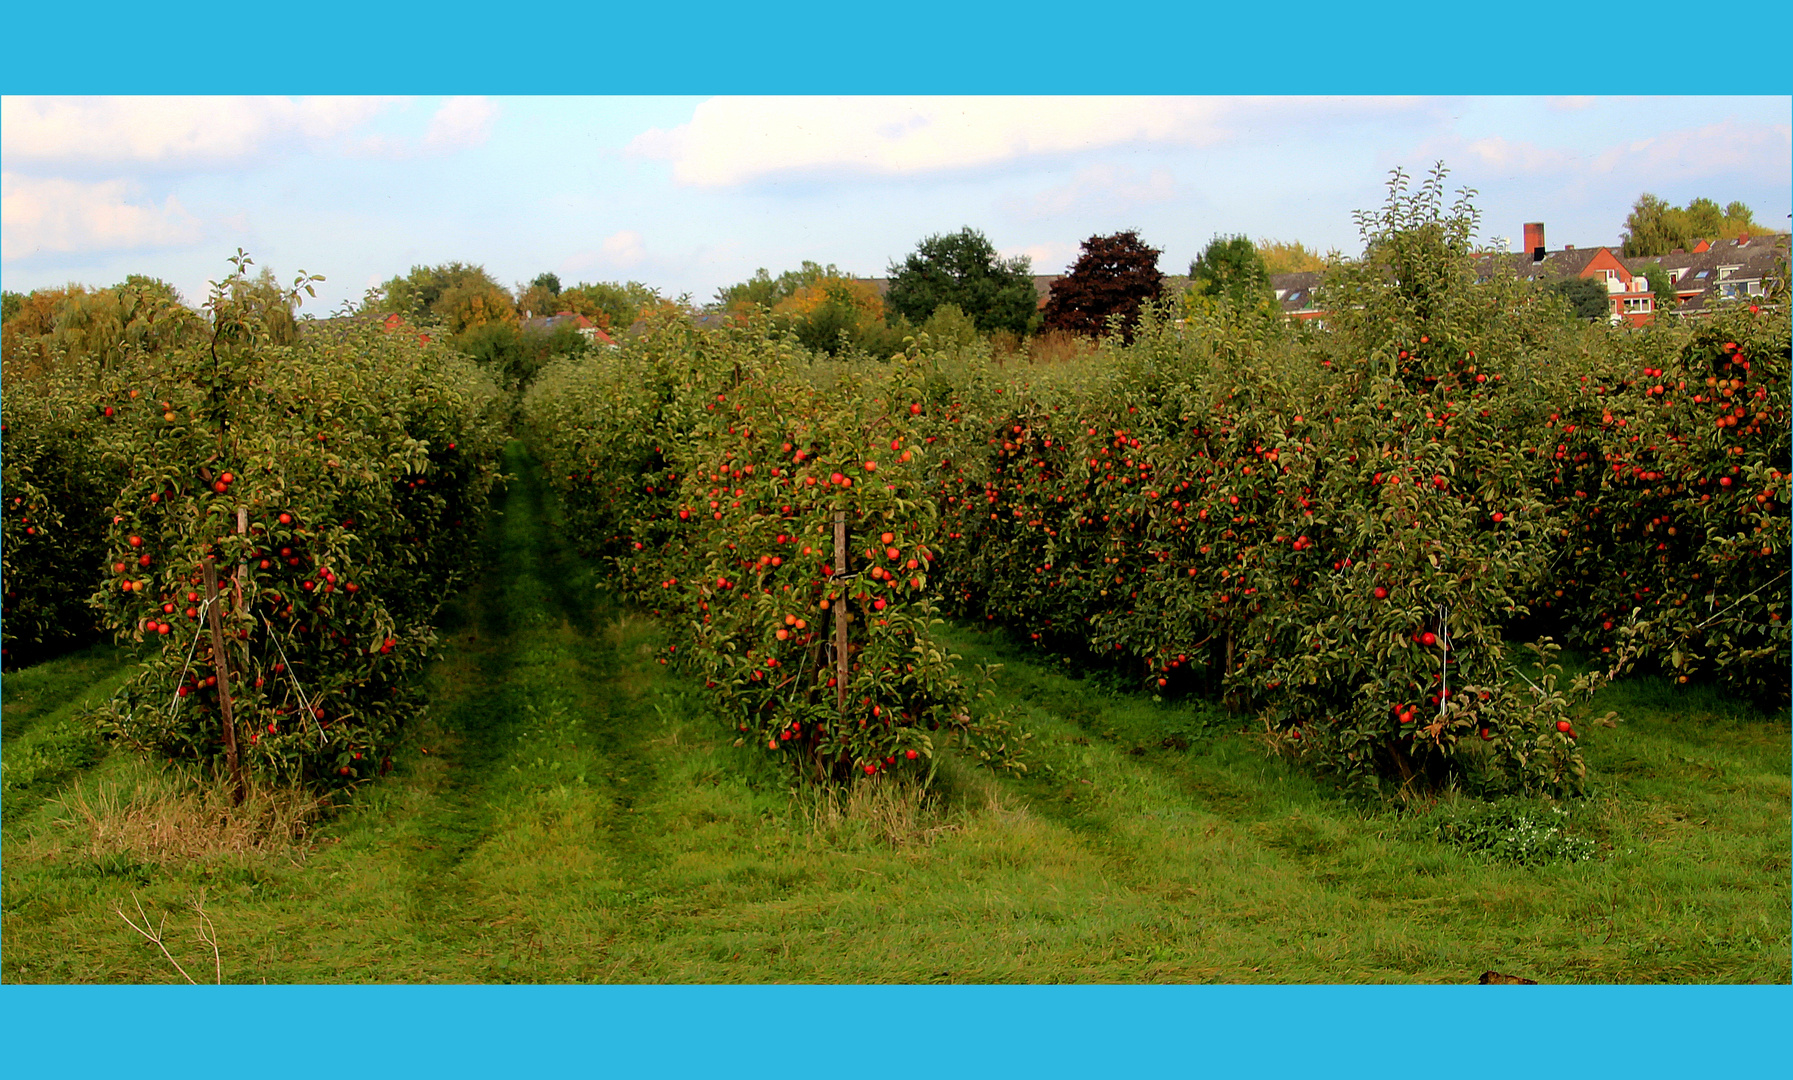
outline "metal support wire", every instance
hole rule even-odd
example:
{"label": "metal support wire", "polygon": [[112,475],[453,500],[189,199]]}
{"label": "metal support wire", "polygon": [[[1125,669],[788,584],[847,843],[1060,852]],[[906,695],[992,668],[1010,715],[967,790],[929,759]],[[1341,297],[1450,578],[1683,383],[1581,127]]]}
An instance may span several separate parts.
{"label": "metal support wire", "polygon": [[198,625],[181,673],[177,681],[177,686],[168,711],[171,717],[177,714],[182,700],[179,691],[189,671],[200,638],[206,631],[205,622],[213,599],[209,598],[199,604],[197,620]]}
{"label": "metal support wire", "polygon": [[1708,619],[1695,627],[1695,629],[1702,629],[1723,614],[1778,582],[1789,575],[1793,570],[1781,574],[1774,579],[1734,602],[1723,609],[1715,613]]}
{"label": "metal support wire", "polygon": [[327,743],[320,723],[318,722],[309,700],[297,678],[294,666],[286,654],[277,634],[265,614],[261,617],[269,632],[269,636],[279,654],[287,675],[298,695],[301,708],[306,716],[312,721],[319,737],[321,747]]}
{"label": "metal support wire", "polygon": [[1441,669],[1440,718],[1444,717],[1448,696],[1448,672],[1449,654],[1451,646],[1448,624],[1450,609],[1447,604],[1439,603],[1437,607],[1437,616],[1439,623],[1438,641],[1442,648]]}

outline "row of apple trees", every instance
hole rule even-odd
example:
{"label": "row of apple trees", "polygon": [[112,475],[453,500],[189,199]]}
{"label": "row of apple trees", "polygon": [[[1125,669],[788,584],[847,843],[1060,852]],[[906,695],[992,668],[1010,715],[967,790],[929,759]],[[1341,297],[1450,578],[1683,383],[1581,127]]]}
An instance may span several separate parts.
{"label": "row of apple trees", "polygon": [[[1360,216],[1370,257],[1332,273],[1327,326],[1298,328],[1220,308],[1148,313],[1125,342],[1117,334],[1089,364],[1014,372],[970,363],[934,381],[925,430],[936,440],[935,495],[946,536],[935,581],[952,610],[1054,647],[1107,658],[1161,693],[1205,687],[1261,719],[1281,749],[1357,786],[1456,782],[1492,790],[1573,791],[1585,775],[1576,744],[1587,693],[1601,678],[1640,663],[1776,701],[1787,698],[1788,340],[1786,316],[1741,306],[1698,325],[1615,331],[1566,322],[1554,299],[1514,276],[1480,281],[1470,252],[1476,217],[1466,201],[1445,208],[1436,177],[1413,193],[1397,182],[1383,211]],[[1568,639],[1603,661],[1596,672],[1562,686],[1548,636]]]}
{"label": "row of apple trees", "polygon": [[666,618],[675,630],[665,658],[700,677],[742,743],[786,760],[797,774],[821,782],[932,771],[937,738],[957,737],[994,766],[1022,767],[1023,741],[1000,717],[974,716],[975,695],[933,633],[938,620],[933,581],[941,536],[930,480],[937,457],[923,429],[920,355],[912,352],[884,364],[818,363],[759,323],[704,333],[678,321],[664,321],[620,351],[572,358],[548,366],[527,395],[523,411],[527,437],[557,490],[570,530],[587,550],[611,563],[624,593]]}
{"label": "row of apple trees", "polygon": [[[412,332],[389,332],[377,322],[315,328],[278,345],[260,313],[243,302],[231,279],[216,288],[205,310],[151,351],[122,347],[62,358],[35,376],[6,386],[5,584],[8,649],[38,645],[64,621],[97,608],[105,631],[144,650],[144,669],[106,709],[106,724],[121,738],[163,757],[216,761],[225,751],[221,693],[229,685],[236,748],[251,770],[314,781],[346,783],[385,768],[403,722],[418,706],[412,679],[434,642],[432,620],[441,601],[470,570],[502,439],[503,395],[475,364]],[[217,616],[224,655],[213,655],[212,617]]]}

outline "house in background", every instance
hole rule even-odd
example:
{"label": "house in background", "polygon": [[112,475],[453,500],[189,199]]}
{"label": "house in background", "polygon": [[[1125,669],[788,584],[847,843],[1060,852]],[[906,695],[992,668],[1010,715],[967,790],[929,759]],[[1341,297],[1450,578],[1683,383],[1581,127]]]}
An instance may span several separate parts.
{"label": "house in background", "polygon": [[1323,277],[1322,272],[1312,271],[1271,275],[1271,283],[1276,299],[1286,316],[1302,322],[1321,318],[1326,313],[1318,307],[1315,296]]}
{"label": "house in background", "polygon": [[1703,314],[1728,301],[1747,301],[1764,296],[1767,291],[1766,280],[1774,274],[1777,262],[1788,259],[1789,237],[1783,235],[1747,236],[1710,243],[1702,240],[1690,251],[1678,249],[1665,256],[1626,259],[1626,264],[1636,270],[1653,263],[1661,265],[1675,285],[1679,302],[1675,312],[1686,315]]}
{"label": "house in background", "polygon": [[[1728,302],[1744,302],[1764,295],[1777,263],[1789,259],[1789,237],[1785,234],[1699,242],[1689,251],[1678,250],[1666,256],[1621,258],[1612,247],[1547,249],[1542,222],[1524,225],[1525,247],[1520,253],[1488,253],[1477,257],[1477,278],[1484,282],[1505,271],[1544,284],[1577,277],[1599,279],[1607,289],[1610,304],[1609,319],[1614,325],[1644,325],[1654,320],[1660,309],[1643,271],[1650,265],[1660,265],[1669,275],[1678,295],[1672,313],[1685,316],[1705,315]],[[1304,321],[1325,315],[1312,298],[1322,276],[1316,273],[1272,275],[1272,285],[1286,316]]]}
{"label": "house in background", "polygon": [[522,325],[523,329],[544,332],[551,332],[563,326],[574,326],[580,335],[599,345],[615,347],[616,343],[607,333],[587,316],[568,311],[564,311],[552,316],[532,318],[524,321]]}

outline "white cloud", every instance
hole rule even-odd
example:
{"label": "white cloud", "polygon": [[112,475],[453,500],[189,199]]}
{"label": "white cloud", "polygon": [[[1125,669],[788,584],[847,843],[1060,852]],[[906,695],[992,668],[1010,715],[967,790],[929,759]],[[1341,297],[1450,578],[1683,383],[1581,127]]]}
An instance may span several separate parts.
{"label": "white cloud", "polygon": [[133,189],[124,179],[90,183],[61,179],[39,179],[8,172],[0,175],[0,260],[13,261],[41,254],[132,250],[184,246],[199,242],[204,234],[201,225],[172,194],[160,205],[132,199]]}
{"label": "white cloud", "polygon": [[1029,258],[1031,271],[1036,274],[1048,274],[1061,272],[1069,268],[1081,253],[1081,245],[1077,243],[1043,242],[1019,248],[1002,250],[998,253],[1005,259],[1023,255]]}
{"label": "white cloud", "polygon": [[1370,116],[1412,107],[1405,99],[1348,98],[1342,99],[1176,97],[1115,97],[719,97],[698,104],[690,122],[667,130],[654,128],[633,139],[625,151],[635,157],[671,162],[677,182],[700,186],[733,185],[779,174],[844,172],[877,175],[902,175],[991,165],[1036,155],[1073,153],[1130,144],[1209,146],[1236,137],[1244,130],[1270,130],[1282,125]]}
{"label": "white cloud", "polygon": [[1530,142],[1513,142],[1498,135],[1468,142],[1462,149],[1491,168],[1528,173],[1559,171],[1572,167],[1579,155],[1571,151],[1542,147]]}
{"label": "white cloud", "polygon": [[605,239],[600,247],[606,260],[616,265],[626,267],[638,264],[645,258],[646,254],[642,234],[632,230],[622,230]]}
{"label": "white cloud", "polygon": [[1793,127],[1784,124],[1744,125],[1727,119],[1698,128],[1685,128],[1584,153],[1493,136],[1460,144],[1461,149],[1486,165],[1512,174],[1546,176],[1618,176],[1626,183],[1661,184],[1674,179],[1726,176],[1752,172],[1771,182],[1785,183],[1790,175],[1789,157],[1793,150]]}
{"label": "white cloud", "polygon": [[8,97],[0,99],[0,149],[11,167],[42,164],[83,165],[193,166],[239,161],[262,152],[268,144],[279,141],[319,142],[346,134],[386,110],[397,99],[370,97]]}
{"label": "white cloud", "polygon": [[487,98],[479,96],[450,97],[436,112],[422,141],[423,148],[428,151],[445,152],[482,145],[489,139],[493,123],[499,113],[498,106]]}
{"label": "white cloud", "polygon": [[1692,176],[1731,174],[1748,169],[1763,169],[1783,183],[1789,178],[1789,157],[1793,150],[1793,127],[1783,124],[1747,126],[1728,120],[1693,129],[1680,129],[1608,149],[1594,158],[1591,166],[1599,172],[1662,172]]}
{"label": "white cloud", "polygon": [[1175,195],[1175,181],[1167,169],[1156,169],[1143,179],[1136,171],[1106,164],[1100,164],[1080,169],[1067,184],[1041,192],[1032,199],[1029,209],[1034,217],[1052,217],[1083,209],[1100,209],[1112,214],[1140,204],[1170,201]]}
{"label": "white cloud", "polygon": [[1600,99],[1594,96],[1584,95],[1564,95],[1547,98],[1547,105],[1552,111],[1567,112],[1578,111],[1592,106],[1597,103]]}

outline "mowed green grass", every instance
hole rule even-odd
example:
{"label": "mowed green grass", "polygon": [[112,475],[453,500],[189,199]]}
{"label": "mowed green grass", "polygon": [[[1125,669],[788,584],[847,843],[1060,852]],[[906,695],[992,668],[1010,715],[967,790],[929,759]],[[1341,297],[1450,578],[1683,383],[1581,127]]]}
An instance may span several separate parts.
{"label": "mowed green grass", "polygon": [[1235,719],[1198,705],[1108,693],[999,634],[949,627],[950,644],[970,662],[1000,662],[998,696],[1036,736],[1029,774],[1001,777],[946,754],[932,792],[869,784],[851,802],[795,792],[766,756],[735,747],[690,680],[656,662],[665,628],[608,602],[599,576],[566,546],[534,464],[513,447],[511,488],[487,535],[486,572],[446,613],[429,714],[415,726],[391,776],[356,793],[302,846],[178,859],[103,850],[70,807],[77,791],[170,791],[179,777],[91,740],[13,791],[14,756],[55,730],[75,741],[77,699],[107,692],[128,670],[115,653],[72,656],[5,678],[7,809],[1,885],[5,982],[170,982],[182,976],[112,911],[167,913],[167,947],[202,982],[215,972],[188,901],[203,894],[225,982],[1471,982],[1487,968],[1548,983],[1789,981],[1789,723],[1644,679],[1608,689],[1591,710],[1618,709],[1624,723],[1584,730],[1593,794],[1570,806],[1569,829],[1601,845],[1596,861],[1523,868],[1468,854],[1436,838],[1437,811],[1354,804],[1262,752]]}

